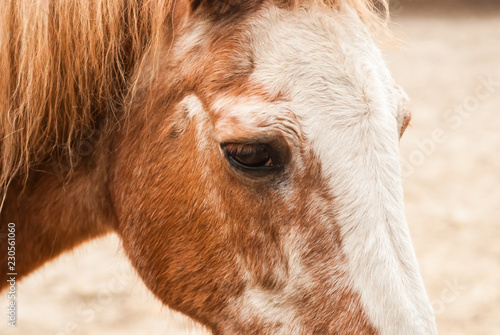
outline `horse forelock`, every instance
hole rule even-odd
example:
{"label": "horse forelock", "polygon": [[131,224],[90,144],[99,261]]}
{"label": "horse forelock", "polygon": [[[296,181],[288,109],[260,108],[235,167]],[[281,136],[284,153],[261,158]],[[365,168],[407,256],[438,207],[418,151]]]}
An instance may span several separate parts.
{"label": "horse forelock", "polygon": [[1,166],[0,185],[3,189],[14,175],[27,172],[31,165],[46,160],[60,149],[70,154],[86,131],[92,131],[100,120],[115,114],[122,109],[133,84],[132,75],[136,66],[147,52],[154,51],[163,31],[165,20],[172,12],[174,0],[146,1],[105,0],[79,1],[42,1],[19,0],[5,2],[0,9],[0,69],[2,73],[0,80],[0,112]]}

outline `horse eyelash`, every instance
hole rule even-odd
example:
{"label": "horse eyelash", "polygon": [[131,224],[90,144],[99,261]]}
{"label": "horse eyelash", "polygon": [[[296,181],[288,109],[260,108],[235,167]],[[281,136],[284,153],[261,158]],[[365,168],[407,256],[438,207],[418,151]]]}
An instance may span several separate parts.
{"label": "horse eyelash", "polygon": [[223,146],[223,149],[229,154],[233,155],[248,154],[256,152],[260,152],[264,147],[259,145],[251,144],[228,144]]}

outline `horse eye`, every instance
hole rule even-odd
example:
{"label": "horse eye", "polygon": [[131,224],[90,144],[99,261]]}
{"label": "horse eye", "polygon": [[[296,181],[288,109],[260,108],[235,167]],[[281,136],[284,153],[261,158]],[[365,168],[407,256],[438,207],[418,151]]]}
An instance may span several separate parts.
{"label": "horse eye", "polygon": [[231,164],[239,168],[250,170],[264,170],[272,168],[275,166],[267,145],[263,144],[224,144],[222,147],[226,155],[226,157]]}

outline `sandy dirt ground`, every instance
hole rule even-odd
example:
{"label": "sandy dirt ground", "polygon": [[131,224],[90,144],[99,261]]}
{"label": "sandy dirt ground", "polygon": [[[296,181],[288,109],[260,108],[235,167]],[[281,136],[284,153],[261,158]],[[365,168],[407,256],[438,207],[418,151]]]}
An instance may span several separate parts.
{"label": "sandy dirt ground", "polygon": [[[385,51],[389,65],[396,79],[406,90],[412,99],[413,121],[401,144],[407,215],[423,275],[436,315],[440,334],[500,335],[500,11],[495,14],[458,16],[453,18],[403,15],[397,18],[396,33],[407,42],[402,48]],[[7,294],[1,294],[0,334],[36,335],[89,334],[95,335],[132,334],[204,334],[203,330],[193,322],[163,307],[147,290],[127,263],[116,237],[111,236],[90,243],[56,260],[18,284],[18,329],[9,329],[6,325]]]}

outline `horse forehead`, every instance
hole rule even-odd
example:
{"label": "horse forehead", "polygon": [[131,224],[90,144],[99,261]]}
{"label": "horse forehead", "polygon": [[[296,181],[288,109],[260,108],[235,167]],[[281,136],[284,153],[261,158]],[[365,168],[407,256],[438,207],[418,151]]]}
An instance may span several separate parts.
{"label": "horse forehead", "polygon": [[395,85],[379,50],[357,16],[348,9],[323,13],[317,10],[304,11],[294,14],[274,8],[255,22],[251,31],[250,47],[253,56],[254,70],[248,80],[265,88],[272,97],[284,93],[300,115],[307,109],[306,116],[317,117],[325,116],[323,112],[328,112],[329,117],[341,116],[345,117],[349,112],[354,117],[367,110],[374,112],[395,114],[397,105],[401,98],[394,89]]}
{"label": "horse forehead", "polygon": [[[210,102],[219,129],[232,129],[236,123],[258,128],[278,123],[287,123],[288,127],[305,128],[327,122],[332,126],[338,124],[340,128],[346,122],[358,122],[366,114],[382,114],[395,117],[400,99],[391,76],[384,63],[380,52],[356,14],[345,8],[326,13],[314,8],[297,12],[271,7],[248,21],[248,29],[238,37],[242,42],[236,48],[232,62],[238,63],[238,59],[250,57],[253,68],[245,83],[235,92],[216,92]],[[190,50],[202,41],[210,25],[203,21],[193,27],[179,50]]]}

